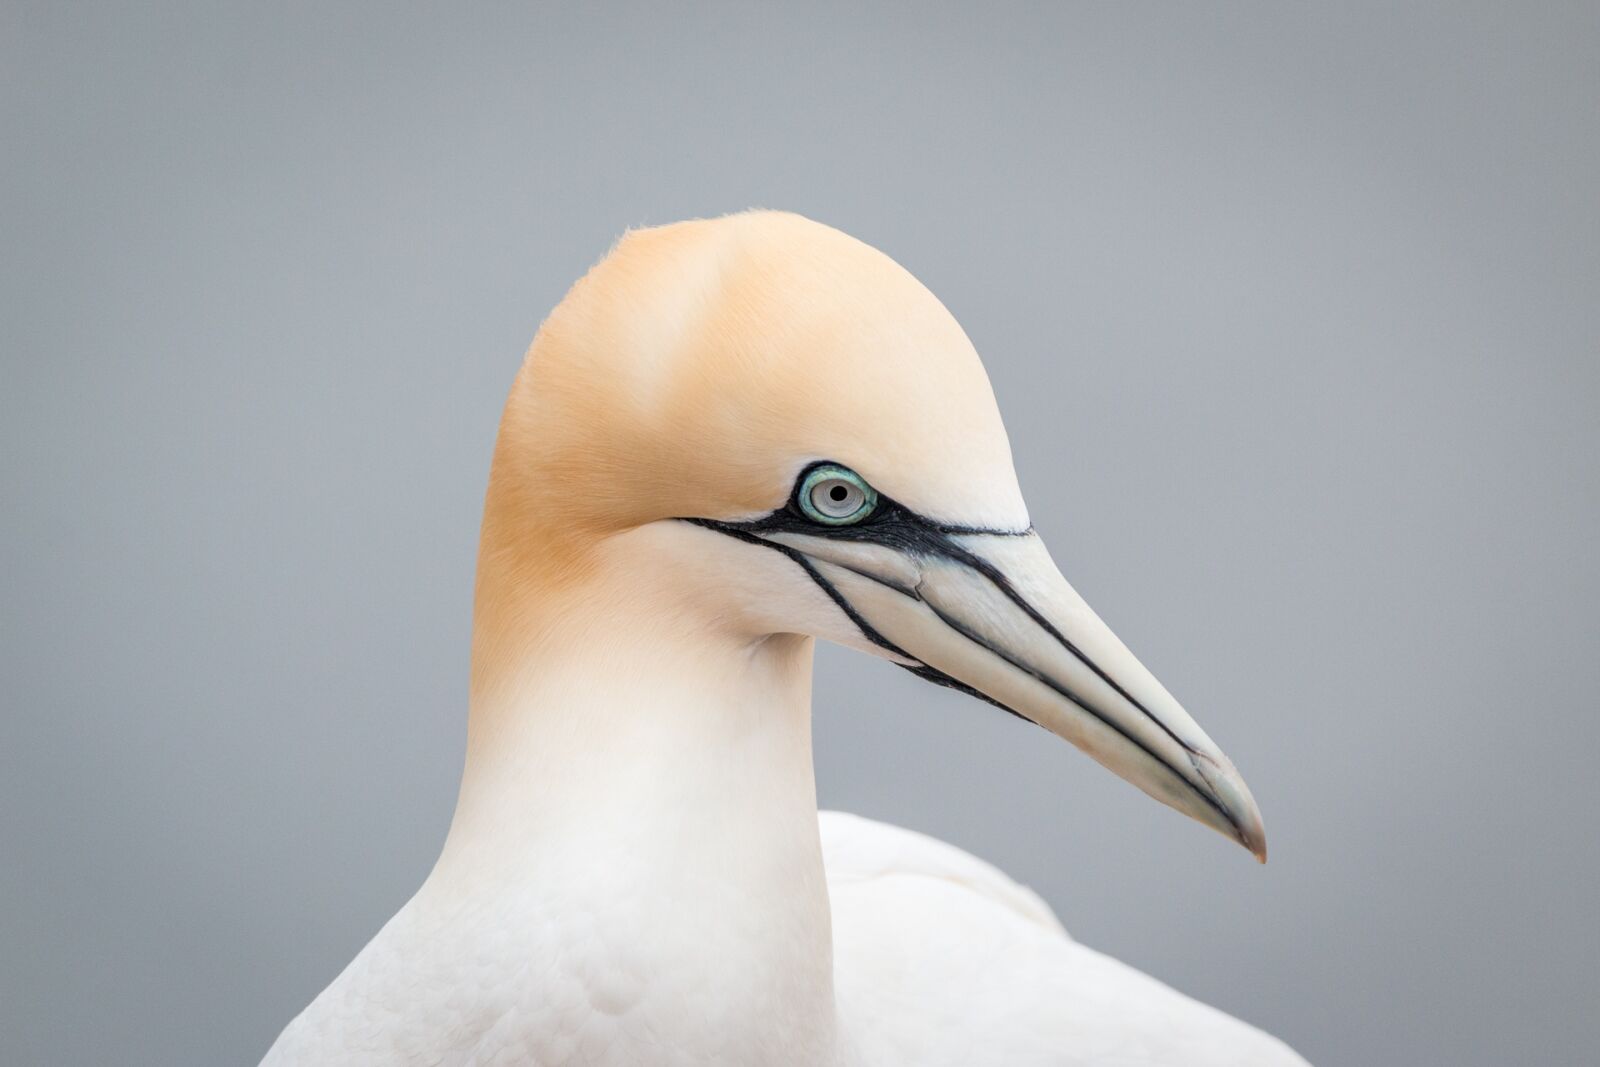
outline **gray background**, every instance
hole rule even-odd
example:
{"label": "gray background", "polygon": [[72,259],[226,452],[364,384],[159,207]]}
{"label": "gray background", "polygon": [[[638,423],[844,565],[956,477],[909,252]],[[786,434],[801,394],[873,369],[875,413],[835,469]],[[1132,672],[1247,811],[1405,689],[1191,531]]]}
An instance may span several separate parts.
{"label": "gray background", "polygon": [[765,204],[806,212],[883,247],[940,293],[985,353],[1036,520],[1070,577],[1241,765],[1264,808],[1273,849],[1269,867],[1137,794],[1044,733],[861,656],[824,650],[817,693],[817,763],[824,802],[926,830],[980,853],[1044,893],[1078,937],[1283,1036],[1319,1064],[1579,1064],[1600,1047],[1597,867],[1596,403],[1600,396],[1600,7],[1139,6],[595,9],[7,4],[0,15],[0,500],[0,1061],[7,1063],[251,1063],[427,873],[449,819],[462,753],[471,578],[486,468],[504,390],[541,317],[624,227]]}

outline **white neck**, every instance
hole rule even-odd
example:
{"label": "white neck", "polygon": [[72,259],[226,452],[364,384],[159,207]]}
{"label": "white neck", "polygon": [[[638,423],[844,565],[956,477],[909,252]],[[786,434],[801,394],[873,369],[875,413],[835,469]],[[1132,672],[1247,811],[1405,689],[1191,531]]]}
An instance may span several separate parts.
{"label": "white neck", "polygon": [[830,916],[818,831],[810,733],[811,639],[790,634],[744,641],[698,623],[663,588],[646,581],[609,582],[603,573],[582,596],[561,599],[560,625],[513,647],[495,683],[475,686],[464,781],[449,838],[425,894],[444,900],[500,898],[490,911],[568,928],[564,945],[541,951],[595,956],[577,965],[604,974],[649,975],[646,1003],[662,1010],[649,1026],[685,1052],[708,1040],[703,1061],[823,1062],[831,1045],[834,1021]]}

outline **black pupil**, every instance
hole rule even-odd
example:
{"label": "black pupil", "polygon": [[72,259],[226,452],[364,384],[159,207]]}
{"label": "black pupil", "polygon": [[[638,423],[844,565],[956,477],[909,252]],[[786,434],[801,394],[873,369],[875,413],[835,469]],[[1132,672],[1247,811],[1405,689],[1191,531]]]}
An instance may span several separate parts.
{"label": "black pupil", "polygon": [[847,498],[848,490],[842,485],[836,485],[829,490],[829,495],[832,500],[836,502],[842,502]]}

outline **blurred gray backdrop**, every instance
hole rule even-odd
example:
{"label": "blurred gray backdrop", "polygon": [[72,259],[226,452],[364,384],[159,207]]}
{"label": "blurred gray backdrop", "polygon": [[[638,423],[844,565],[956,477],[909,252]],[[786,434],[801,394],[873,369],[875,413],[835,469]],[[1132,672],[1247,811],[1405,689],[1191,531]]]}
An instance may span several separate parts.
{"label": "blurred gray backdrop", "polygon": [[835,648],[820,655],[815,744],[823,802],[941,835],[1040,889],[1077,937],[1282,1036],[1319,1064],[1580,1064],[1600,1046],[1597,562],[1600,318],[1600,5],[842,6],[70,5],[4,3],[0,27],[0,1063],[235,1065],[253,1061],[421,881],[442,842],[462,758],[471,585],[481,496],[504,391],[543,315],[625,227],[762,205],[802,211],[886,249],[942,296],[986,356],[1035,517],[1070,578],[1240,764],[1264,808],[1273,852],[1268,867],[1116,781],[1064,744],[979,704]]}

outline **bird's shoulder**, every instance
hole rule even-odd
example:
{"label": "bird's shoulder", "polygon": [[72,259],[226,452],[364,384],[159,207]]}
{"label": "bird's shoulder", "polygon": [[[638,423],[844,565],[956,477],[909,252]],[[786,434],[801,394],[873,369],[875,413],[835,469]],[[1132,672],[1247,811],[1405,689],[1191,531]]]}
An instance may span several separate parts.
{"label": "bird's shoulder", "polygon": [[931,879],[955,887],[1058,936],[1066,937],[1066,931],[1051,909],[1037,894],[989,864],[956,847],[924,834],[841,811],[822,811],[819,816],[824,863],[831,890],[887,888],[885,883],[898,878]]}
{"label": "bird's shoulder", "polygon": [[1037,895],[982,860],[928,836],[831,811],[822,815],[822,838],[833,912],[836,978],[848,1036],[863,1063],[1006,1064],[1010,1067],[1089,1067],[1305,1067],[1304,1060],[1270,1036],[1069,938],[1047,905]]}

